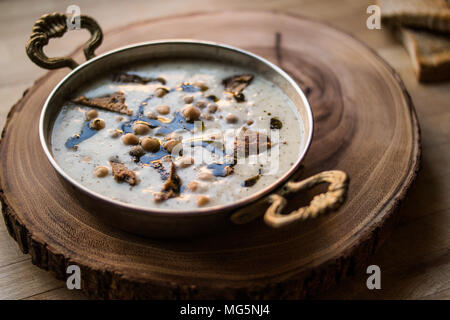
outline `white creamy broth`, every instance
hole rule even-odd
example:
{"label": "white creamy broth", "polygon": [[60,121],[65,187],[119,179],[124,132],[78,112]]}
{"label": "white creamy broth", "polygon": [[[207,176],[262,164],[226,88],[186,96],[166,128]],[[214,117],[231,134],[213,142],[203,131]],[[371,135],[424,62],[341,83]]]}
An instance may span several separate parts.
{"label": "white creamy broth", "polygon": [[[143,207],[183,210],[229,204],[247,197],[274,183],[294,165],[298,158],[303,137],[303,127],[294,104],[281,89],[271,82],[249,69],[215,62],[191,60],[171,60],[134,65],[117,71],[123,74],[134,75],[149,79],[164,78],[165,84],[160,81],[150,81],[146,83],[128,83],[113,81],[113,72],[98,80],[83,86],[71,99],[81,96],[93,99],[120,92],[124,94],[126,105],[132,114],[128,115],[68,101],[61,108],[52,130],[52,152],[57,162],[67,174],[92,191],[119,201]],[[156,169],[153,163],[145,160],[157,158],[157,154],[145,150],[143,155],[136,157],[129,154],[134,145],[125,145],[123,138],[127,131],[132,132],[140,114],[146,115],[150,112],[158,116],[160,123],[168,123],[178,116],[182,120],[186,119],[183,112],[189,106],[196,108],[201,114],[196,131],[179,129],[175,133],[159,134],[161,127],[153,127],[143,135],[134,134],[142,141],[145,136],[160,140],[162,153],[167,151],[164,147],[170,136],[183,146],[182,153],[155,160],[163,169]],[[269,137],[271,146],[265,149],[260,145],[260,149],[247,156],[242,154],[233,159],[233,144],[242,127],[247,132],[258,132]],[[225,90],[222,80],[236,75],[253,74],[253,79],[242,91],[245,101],[241,101]],[[159,199],[171,169],[171,160],[175,165],[175,172],[181,182],[178,191],[166,198]],[[134,185],[115,179],[110,161],[121,163],[134,173],[137,181]],[[82,133],[82,128],[91,125],[86,119],[86,112],[93,109],[97,111],[96,117],[104,120],[104,127],[99,130],[89,129]],[[231,169],[226,176],[218,176],[211,164],[226,162]],[[82,138],[85,132],[94,133],[90,138],[80,141],[73,147],[67,147],[68,139],[81,133]],[[170,91],[160,98],[154,94],[161,86]],[[95,169],[100,166],[108,168],[105,176],[99,177]],[[167,105],[170,109],[169,114],[162,114],[157,111],[160,105]],[[198,91],[188,92],[183,90],[180,84],[190,84],[187,90],[194,89]],[[194,159],[192,165],[184,164],[190,156]],[[210,112],[210,105],[216,104],[217,111]],[[227,147],[223,150],[219,147],[222,142]],[[189,121],[184,124],[192,129]],[[270,128],[271,118],[274,125]],[[220,144],[211,144],[213,140]],[[281,122],[281,128],[276,127]],[[202,146],[202,141],[208,142]]]}

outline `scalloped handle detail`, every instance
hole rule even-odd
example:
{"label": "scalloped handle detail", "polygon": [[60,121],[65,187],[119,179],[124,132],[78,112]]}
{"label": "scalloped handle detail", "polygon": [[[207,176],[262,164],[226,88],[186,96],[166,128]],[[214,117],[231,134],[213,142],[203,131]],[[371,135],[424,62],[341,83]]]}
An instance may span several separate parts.
{"label": "scalloped handle detail", "polygon": [[[335,210],[344,202],[348,188],[348,177],[345,172],[336,170],[322,172],[304,180],[296,182],[290,181],[283,186],[278,192],[270,195],[253,204],[251,209],[244,208],[232,214],[230,218],[233,223],[238,224],[244,224],[249,222],[264,214],[264,220],[267,225],[271,227],[278,228],[294,222],[316,217],[321,214],[331,210]],[[283,197],[289,193],[306,191],[321,183],[330,183],[327,192],[319,194],[313,198],[309,205],[295,210],[288,214],[281,213],[288,201]],[[270,205],[263,214],[268,202]]]}
{"label": "scalloped handle detail", "polygon": [[314,218],[321,214],[331,210],[335,210],[344,202],[348,187],[348,177],[345,172],[337,170],[325,171],[304,180],[297,182],[289,182],[282,188],[282,194],[286,194],[294,192],[305,191],[321,183],[330,183],[327,192],[319,194],[313,198],[309,205],[302,207],[287,214],[280,214],[288,201],[280,194],[271,194],[268,199],[271,203],[264,216],[264,220],[267,225],[276,228],[281,227],[296,221]]}
{"label": "scalloped handle detail", "polygon": [[[56,69],[66,67],[73,69],[79,65],[73,59],[67,56],[65,57],[57,57],[49,58],[43,51],[43,47],[48,44],[50,39],[62,37],[67,31],[67,21],[68,17],[64,14],[58,13],[52,13],[41,16],[39,20],[36,21],[32,29],[32,33],[26,45],[26,52],[30,59],[37,65],[46,69]],[[94,19],[88,16],[82,15],[80,17],[81,28],[89,29],[91,36],[84,46],[84,54],[87,60],[95,57],[94,51],[99,47],[103,39],[103,34],[101,28]]]}

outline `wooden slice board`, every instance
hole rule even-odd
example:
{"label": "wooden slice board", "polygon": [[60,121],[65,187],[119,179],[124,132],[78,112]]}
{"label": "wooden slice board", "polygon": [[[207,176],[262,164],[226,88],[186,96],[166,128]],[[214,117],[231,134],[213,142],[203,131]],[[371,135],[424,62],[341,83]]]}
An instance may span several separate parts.
{"label": "wooden slice board", "polygon": [[[102,298],[296,298],[317,295],[366,265],[367,260],[392,229],[396,211],[417,174],[420,154],[419,128],[410,99],[398,75],[374,52],[357,40],[324,24],[304,18],[268,12],[223,12],[203,14],[195,14],[141,22],[106,33],[101,52],[137,42],[166,38],[192,38],[210,40],[240,47],[261,55],[276,63],[291,74],[307,93],[314,113],[315,129],[312,145],[305,161],[304,177],[329,169],[345,170],[351,179],[347,201],[339,211],[313,220],[276,230],[265,226],[261,220],[242,226],[236,226],[227,232],[183,241],[152,240],[128,234],[105,225],[84,209],[65,190],[41,149],[38,134],[38,123],[41,108],[49,92],[69,70],[52,71],[36,82],[10,112],[1,143],[1,196],[5,221],[8,229],[23,251],[31,254],[33,263],[42,268],[53,271],[58,278],[66,279],[66,265],[75,264],[81,266],[82,288],[88,296]],[[290,198],[290,209],[298,207],[302,199]],[[80,48],[74,55],[78,62],[83,59]]]}

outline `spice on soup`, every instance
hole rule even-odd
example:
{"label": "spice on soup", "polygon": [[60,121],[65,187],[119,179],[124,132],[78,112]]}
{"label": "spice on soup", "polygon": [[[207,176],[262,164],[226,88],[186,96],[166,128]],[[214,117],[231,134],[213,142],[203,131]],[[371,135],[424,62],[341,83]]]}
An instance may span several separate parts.
{"label": "spice on soup", "polygon": [[277,129],[277,130],[281,129],[283,125],[281,121],[277,118],[275,117],[270,119],[270,129]]}
{"label": "spice on soup", "polygon": [[243,187],[250,187],[255,185],[260,178],[261,176],[259,173],[258,175],[251,177],[245,180],[242,184]]}
{"label": "spice on soup", "polygon": [[237,75],[226,78],[222,80],[222,84],[224,85],[225,89],[225,91],[231,93],[234,97],[237,102],[240,102],[245,101],[245,97],[243,93],[242,92],[251,82],[253,80],[254,76],[250,74],[244,74],[240,75]]}
{"label": "spice on soup", "polygon": [[116,181],[121,182],[123,181],[128,183],[129,185],[133,186],[135,185],[137,181],[135,173],[131,170],[126,167],[123,163],[113,161],[109,161],[110,164],[114,178]]}
{"label": "spice on soup", "polygon": [[72,100],[73,103],[79,104],[91,107],[95,107],[123,114],[130,115],[132,114],[132,110],[128,108],[127,104],[125,102],[125,94],[119,90],[118,92],[100,97],[96,98],[88,98],[84,96],[80,96]]}
{"label": "spice on soup", "polygon": [[166,81],[163,77],[151,78],[143,77],[138,75],[124,72],[119,72],[121,73],[117,73],[113,74],[113,80],[114,82],[125,83],[131,83],[146,84],[150,82],[159,82],[163,85],[167,84],[166,83]]}
{"label": "spice on soup", "polygon": [[167,199],[175,197],[179,195],[182,182],[179,176],[177,175],[176,170],[175,164],[171,161],[169,176],[167,180],[164,184],[162,189],[161,192],[157,193],[154,194],[154,200],[155,202],[159,202],[167,200]]}

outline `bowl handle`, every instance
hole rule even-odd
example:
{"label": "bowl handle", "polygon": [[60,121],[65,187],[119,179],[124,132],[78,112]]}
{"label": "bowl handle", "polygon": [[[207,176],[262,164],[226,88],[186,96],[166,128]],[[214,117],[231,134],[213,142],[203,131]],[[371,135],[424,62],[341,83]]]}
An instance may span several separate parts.
{"label": "bowl handle", "polygon": [[[62,13],[52,13],[41,16],[39,20],[36,21],[32,29],[32,33],[26,45],[26,51],[28,56],[34,63],[43,68],[50,69],[55,69],[64,67],[68,67],[72,69],[76,68],[78,65],[73,59],[67,56],[63,57],[49,58],[43,51],[43,47],[48,44],[50,38],[62,37],[68,29],[67,26],[67,20],[71,18]],[[101,29],[95,20],[90,17],[81,14],[80,19],[80,27],[89,30],[91,36],[84,46],[84,54],[87,60],[91,59],[95,56],[94,52],[100,45],[103,39],[103,35]]]}
{"label": "bowl handle", "polygon": [[[263,199],[271,204],[265,213],[264,218],[265,223],[271,227],[278,228],[299,220],[304,220],[317,217],[319,214],[324,213],[330,210],[335,210],[344,202],[348,187],[348,175],[344,172],[336,169],[332,171],[325,171],[298,182],[290,181],[283,186],[280,191]],[[288,202],[283,196],[294,192],[305,191],[321,183],[329,183],[328,190],[324,193],[318,195],[313,198],[309,205],[302,207],[287,214],[280,213]],[[242,224],[250,221],[260,214],[246,210],[235,212],[230,219],[237,224]]]}

